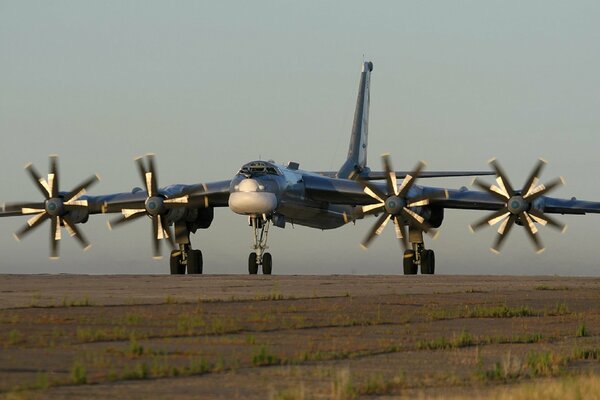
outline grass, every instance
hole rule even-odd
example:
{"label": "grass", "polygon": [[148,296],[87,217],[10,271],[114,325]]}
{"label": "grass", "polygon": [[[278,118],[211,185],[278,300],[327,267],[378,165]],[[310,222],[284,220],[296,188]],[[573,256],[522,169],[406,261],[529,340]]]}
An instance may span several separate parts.
{"label": "grass", "polygon": [[417,342],[417,349],[422,350],[436,350],[453,349],[467,347],[474,345],[474,339],[472,335],[466,331],[462,330],[457,336],[455,333],[451,339],[447,339],[443,337],[427,341],[428,340],[422,340]]}
{"label": "grass", "polygon": [[9,345],[16,345],[21,343],[24,341],[23,336],[18,330],[12,330],[8,333],[7,338],[7,342],[5,342]]}
{"label": "grass", "polygon": [[451,310],[445,309],[430,308],[425,311],[426,316],[433,320],[437,320],[463,318],[504,318],[527,317],[540,315],[540,313],[533,310],[527,306],[510,307],[505,304],[497,306],[473,306],[475,307],[465,306],[464,308]]}
{"label": "grass", "polygon": [[573,350],[572,355],[572,359],[577,360],[600,360],[600,348],[580,348],[578,347]]}
{"label": "grass", "polygon": [[261,346],[259,352],[255,354],[252,358],[252,364],[256,366],[263,366],[276,365],[281,363],[281,359],[274,355],[269,353],[268,349],[264,346]]}
{"label": "grass", "polygon": [[87,383],[87,372],[86,368],[80,361],[76,360],[72,366],[70,372],[70,379],[71,383],[79,385]]}
{"label": "grass", "polygon": [[571,314],[571,312],[567,304],[563,302],[559,302],[561,303],[556,303],[554,309],[548,310],[545,313],[546,316],[559,316]]}
{"label": "grass", "polygon": [[589,332],[585,324],[585,323],[581,322],[577,327],[576,330],[576,337],[585,337],[589,336]]}
{"label": "grass", "polygon": [[568,359],[551,352],[529,352],[526,357],[526,360],[522,360],[516,357],[512,356],[510,350],[502,360],[494,363],[492,367],[488,369],[484,369],[480,360],[475,373],[475,378],[485,381],[501,381],[505,382],[512,381],[522,378],[554,377],[558,375],[563,371],[563,367],[568,363]]}
{"label": "grass", "polygon": [[[598,399],[600,391],[600,376],[596,375],[590,375],[586,376],[569,376],[558,380],[535,382],[525,385],[514,387],[503,388],[492,393],[488,393],[485,398],[495,400],[569,400]],[[473,399],[473,396],[454,397],[455,400],[462,399]],[[477,400],[485,397],[479,396],[478,395]]]}

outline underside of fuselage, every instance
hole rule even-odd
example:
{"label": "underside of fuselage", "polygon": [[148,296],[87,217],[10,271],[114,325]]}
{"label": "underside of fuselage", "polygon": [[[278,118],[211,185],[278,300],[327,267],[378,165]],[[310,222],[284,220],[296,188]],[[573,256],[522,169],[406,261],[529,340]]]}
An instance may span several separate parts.
{"label": "underside of fuselage", "polygon": [[348,223],[358,219],[356,207],[351,206],[331,205],[327,205],[319,207],[317,204],[308,206],[306,202],[287,202],[283,201],[276,212],[285,218],[285,222],[294,225],[298,225],[325,230],[338,228]]}

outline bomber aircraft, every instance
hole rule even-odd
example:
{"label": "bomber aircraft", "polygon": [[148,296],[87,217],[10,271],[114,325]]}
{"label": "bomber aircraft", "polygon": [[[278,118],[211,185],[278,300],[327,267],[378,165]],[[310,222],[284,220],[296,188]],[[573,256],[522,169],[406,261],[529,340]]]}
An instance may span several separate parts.
{"label": "bomber aircraft", "polygon": [[[335,228],[371,216],[379,216],[361,244],[366,248],[392,220],[399,243],[404,249],[403,274],[417,274],[419,267],[422,274],[435,274],[435,252],[425,247],[423,233],[434,236],[442,223],[446,209],[486,210],[492,212],[470,226],[472,230],[499,223],[498,235],[491,250],[498,252],[514,224],[523,226],[538,253],[544,249],[538,234],[538,227],[547,225],[563,231],[566,226],[548,214],[573,214],[600,213],[600,202],[594,202],[546,197],[547,193],[563,183],[562,177],[541,185],[539,176],[545,163],[541,158],[521,188],[513,187],[497,160],[490,160],[491,171],[424,171],[425,163],[419,162],[412,171],[394,171],[388,154],[382,156],[382,171],[372,171],[367,164],[367,149],[371,75],[374,65],[370,62],[363,62],[348,155],[340,170],[311,172],[300,169],[298,162],[290,162],[286,165],[261,160],[248,162],[230,179],[210,183],[178,184],[159,187],[153,154],[135,160],[144,188],[135,188],[129,192],[92,196],[86,194],[88,189],[99,180],[97,176],[90,177],[69,191],[60,191],[57,156],[50,156],[49,175],[44,179],[30,163],[25,168],[44,198],[40,201],[3,204],[0,216],[29,215],[27,223],[14,236],[19,240],[48,220],[50,225],[50,257],[57,258],[63,228],[85,248],[91,246],[77,225],[87,222],[91,214],[117,213],[121,215],[109,222],[111,228],[138,220],[151,220],[153,256],[160,259],[160,242],[165,240],[172,249],[170,256],[170,274],[201,274],[203,270],[202,251],[191,248],[190,233],[209,228],[214,220],[214,207],[229,207],[233,212],[246,216],[253,233],[254,249],[248,257],[248,273],[272,274],[272,256],[266,250],[270,226],[285,228],[286,224],[301,225],[322,230]],[[488,184],[477,178],[472,183],[481,190],[439,188],[416,185],[416,179],[435,177],[478,176],[496,175],[495,184]]]}

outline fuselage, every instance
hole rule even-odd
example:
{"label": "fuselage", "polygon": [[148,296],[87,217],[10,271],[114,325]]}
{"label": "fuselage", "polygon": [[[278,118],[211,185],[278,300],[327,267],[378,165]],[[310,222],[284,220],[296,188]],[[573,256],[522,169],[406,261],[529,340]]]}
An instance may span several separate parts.
{"label": "fuselage", "polygon": [[315,173],[298,169],[296,164],[290,163],[290,167],[268,161],[254,161],[244,165],[232,180],[230,185],[229,208],[237,214],[252,216],[266,215],[271,217],[275,225],[282,227],[287,223],[307,226],[322,229],[331,229],[339,227],[357,218],[355,206],[333,205],[318,201],[313,201],[306,193],[304,183],[306,176],[323,177]]}

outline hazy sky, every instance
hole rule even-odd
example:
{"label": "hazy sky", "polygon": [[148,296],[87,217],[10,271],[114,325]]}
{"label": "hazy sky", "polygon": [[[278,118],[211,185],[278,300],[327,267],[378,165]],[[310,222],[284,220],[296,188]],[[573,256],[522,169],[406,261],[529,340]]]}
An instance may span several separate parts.
{"label": "hazy sky", "polygon": [[[379,155],[390,151],[397,169],[410,169],[417,160],[427,160],[429,169],[485,169],[488,158],[498,156],[516,186],[521,185],[539,156],[550,160],[542,181],[563,175],[568,183],[552,195],[600,201],[598,148],[600,144],[600,3],[596,1],[430,1],[426,2],[304,1],[0,1],[0,201],[39,200],[40,195],[21,167],[30,162],[46,173],[49,153],[61,155],[61,190],[68,190],[94,172],[103,178],[90,194],[126,191],[141,184],[132,159],[149,151],[157,154],[160,185],[230,179],[243,163],[258,158],[300,162],[303,169],[335,170],[343,163],[347,148],[363,55],[373,62],[369,151],[369,166],[379,170]],[[570,227],[564,236],[548,228],[540,231],[547,250],[536,256],[522,229],[514,229],[500,256],[488,252],[496,231],[489,229],[472,236],[467,226],[486,212],[448,210],[439,239],[426,243],[436,251],[438,274],[537,274],[600,275],[600,215],[558,217]],[[0,273],[167,273],[168,257],[158,262],[151,259],[150,222],[142,220],[111,232],[106,227],[107,217],[100,214],[81,226],[94,247],[85,253],[68,236],[62,240],[60,261],[48,261],[49,223],[18,244],[11,236],[26,221],[25,217],[0,219]],[[358,245],[375,220],[371,219],[324,232],[303,227],[273,228],[269,239],[275,274],[401,273],[402,253],[390,226],[367,252]],[[252,234],[245,217],[218,208],[212,227],[193,236],[192,242],[204,251],[205,273],[246,273]],[[471,183],[468,178],[419,182],[456,188]]]}

